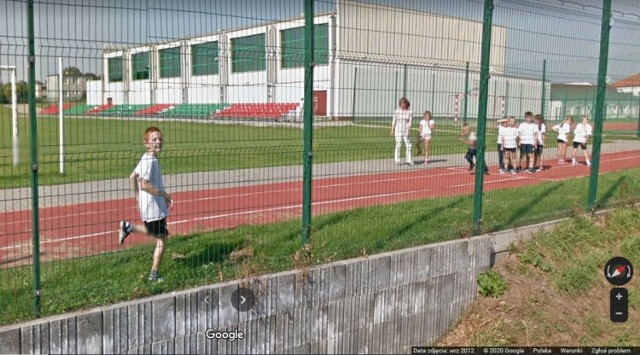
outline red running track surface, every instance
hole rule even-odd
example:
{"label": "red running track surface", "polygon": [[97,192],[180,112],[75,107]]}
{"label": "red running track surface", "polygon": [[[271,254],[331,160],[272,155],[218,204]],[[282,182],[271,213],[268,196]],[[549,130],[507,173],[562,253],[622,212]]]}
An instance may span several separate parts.
{"label": "red running track surface", "polygon": [[[301,214],[302,182],[288,182],[173,193],[172,197],[176,202],[168,222],[172,235],[186,234],[198,231],[230,228],[246,224],[270,223],[298,218]],[[316,215],[362,207],[381,205],[421,199],[465,195],[473,192],[474,176],[463,167],[437,168],[427,168],[416,166],[405,171],[340,177],[316,178],[313,185],[313,213]],[[139,224],[139,215],[135,208],[135,198],[44,208],[40,212],[40,243],[44,260],[54,260],[103,253],[150,241],[150,239],[139,235],[131,235],[123,247],[118,245],[117,236],[118,222],[123,218]],[[6,221],[6,226],[0,232],[0,265],[9,266],[21,261],[30,262],[31,248],[31,215],[29,210],[14,212],[0,213],[0,221]],[[488,191],[588,176],[591,170],[584,165],[576,166],[567,165],[561,166],[554,160],[546,162],[552,168],[535,174],[499,175],[492,166],[492,174],[485,177],[484,190]],[[609,172],[640,167],[640,157],[636,151],[602,154],[600,172]]]}

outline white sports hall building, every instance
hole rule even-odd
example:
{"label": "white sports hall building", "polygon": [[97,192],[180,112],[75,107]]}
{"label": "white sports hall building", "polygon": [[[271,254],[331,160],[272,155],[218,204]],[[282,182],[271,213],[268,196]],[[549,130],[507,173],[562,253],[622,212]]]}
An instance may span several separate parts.
{"label": "white sports hall building", "polygon": [[[468,111],[470,117],[477,115],[479,64],[481,48],[482,22],[351,0],[338,0],[334,11],[318,14],[315,18],[314,110],[316,115],[331,118],[350,118],[354,116],[389,117],[403,93],[409,98],[415,111],[431,110],[435,116],[460,117],[464,95],[466,62],[470,62]],[[126,105],[246,103],[298,103],[303,95],[304,71],[303,65],[304,18],[296,18],[173,41],[126,48],[108,49],[103,52],[102,80],[87,83],[87,105]],[[493,26],[492,34],[491,74],[488,113],[489,117],[501,117],[505,114],[520,115],[523,111],[539,109],[542,92],[542,81],[530,79],[505,76],[507,37],[506,27]]]}

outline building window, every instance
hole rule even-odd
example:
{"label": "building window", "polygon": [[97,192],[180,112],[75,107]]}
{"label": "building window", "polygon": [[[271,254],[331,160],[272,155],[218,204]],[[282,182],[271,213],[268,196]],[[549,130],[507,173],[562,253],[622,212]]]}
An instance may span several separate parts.
{"label": "building window", "polygon": [[209,75],[215,75],[219,73],[219,65],[218,42],[207,42],[209,43],[196,44],[191,47],[192,63],[192,76]]}
{"label": "building window", "polygon": [[72,84],[76,84],[76,82],[77,82],[75,77],[73,77],[72,79],[71,77],[71,82]]}
{"label": "building window", "polygon": [[172,78],[181,76],[181,61],[180,54],[182,48],[178,47],[164,49],[159,51],[160,63],[160,78]]}
{"label": "building window", "polygon": [[132,55],[132,70],[133,80],[145,80],[149,79],[149,64],[150,60],[149,56],[149,52],[139,52],[141,53],[136,53]]}
{"label": "building window", "polygon": [[236,73],[266,70],[266,57],[265,34],[258,34],[256,35],[231,39],[232,53],[232,72]]}
{"label": "building window", "polygon": [[[282,68],[295,68],[304,66],[304,27],[298,27],[281,31],[281,60]],[[328,64],[329,50],[328,24],[316,24],[314,28],[314,62],[318,65]]]}
{"label": "building window", "polygon": [[123,76],[122,57],[108,58],[108,76],[109,82],[122,82]]}

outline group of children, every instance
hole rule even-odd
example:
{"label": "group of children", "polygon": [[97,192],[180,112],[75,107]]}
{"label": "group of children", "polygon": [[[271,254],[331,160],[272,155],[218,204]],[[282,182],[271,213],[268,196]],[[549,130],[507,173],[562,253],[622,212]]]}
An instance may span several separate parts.
{"label": "group of children", "polygon": [[[499,165],[499,173],[504,174],[508,173],[515,174],[524,171],[532,173],[544,170],[544,157],[543,153],[548,133],[546,122],[542,114],[535,115],[531,112],[525,112],[524,121],[518,126],[515,117],[505,117],[499,121],[497,145]],[[394,112],[391,130],[390,134],[395,137],[395,154],[394,158],[396,165],[402,165],[401,149],[404,142],[406,150],[405,160],[408,165],[414,166],[411,154],[412,146],[410,131],[413,117],[408,99],[403,97],[399,103],[399,108]],[[573,131],[573,146],[572,165],[578,165],[577,154],[578,147],[582,150],[587,167],[591,165],[587,148],[587,142],[594,132],[586,115]],[[573,122],[573,118],[569,117],[551,129],[557,133],[558,153],[558,165],[566,164],[566,153]],[[419,126],[419,132],[418,143],[424,143],[425,165],[429,160],[430,145],[435,127],[435,122],[430,111],[425,111]],[[465,158],[469,164],[469,170],[475,173],[476,161],[476,149],[477,137],[469,124],[464,123],[459,138],[468,147]],[[423,152],[418,144],[418,156]],[[489,171],[485,165],[485,175]]]}
{"label": "group of children", "polygon": [[[544,157],[543,153],[548,132],[546,122],[541,114],[534,115],[531,111],[524,114],[524,121],[518,127],[515,117],[505,117],[499,121],[497,145],[499,170],[501,174],[511,173],[516,174],[522,171],[533,173],[544,170]],[[591,165],[587,148],[587,143],[593,132],[592,127],[589,123],[589,119],[585,116],[580,124],[576,126],[573,132],[573,144],[572,165],[578,165],[577,156],[578,147],[582,150],[587,167]],[[573,121],[572,117],[568,117],[560,124],[553,126],[552,130],[558,133],[557,141],[558,145],[558,165],[566,165],[566,152]],[[465,158],[469,162],[470,170],[474,171],[475,165],[474,161],[476,149],[476,138],[469,125],[464,123],[460,139],[469,146]]]}

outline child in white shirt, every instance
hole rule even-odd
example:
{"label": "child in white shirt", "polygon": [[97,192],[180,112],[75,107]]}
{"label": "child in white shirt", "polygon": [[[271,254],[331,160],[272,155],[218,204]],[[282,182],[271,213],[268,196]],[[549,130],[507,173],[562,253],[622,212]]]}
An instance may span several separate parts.
{"label": "child in white shirt", "polygon": [[430,142],[432,138],[432,134],[435,129],[435,122],[432,118],[431,111],[425,111],[423,120],[420,121],[419,132],[420,139],[424,142],[424,148],[425,156],[424,165],[428,164],[429,153],[430,149]]}
{"label": "child in white shirt", "polygon": [[566,164],[566,154],[568,142],[568,135],[571,131],[571,127],[574,123],[572,117],[567,117],[561,124],[555,125],[552,129],[558,133],[557,139],[558,147],[558,164],[561,165]]}
{"label": "child in white shirt", "polygon": [[573,146],[572,165],[579,165],[576,158],[577,154],[577,149],[580,147],[584,154],[585,160],[587,166],[591,166],[591,164],[587,148],[587,144],[589,139],[593,133],[593,127],[589,124],[589,120],[587,116],[584,116],[581,123],[577,125],[574,131]]}
{"label": "child in white shirt", "polygon": [[546,141],[547,129],[545,121],[542,115],[538,114],[539,115],[535,115],[535,119],[538,130],[536,139],[537,141],[534,157],[534,166],[536,169],[536,171],[541,171],[544,169],[543,164],[544,160],[543,153],[544,146]]}
{"label": "child in white shirt", "polygon": [[506,166],[505,172],[511,172],[512,174],[516,174],[513,163],[516,158],[516,152],[518,136],[518,130],[516,126],[516,121],[515,117],[509,117],[507,126],[500,130],[499,136],[500,148],[504,154],[504,158],[506,162]]}

